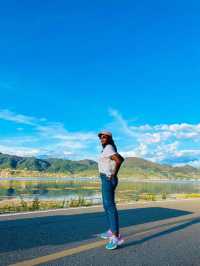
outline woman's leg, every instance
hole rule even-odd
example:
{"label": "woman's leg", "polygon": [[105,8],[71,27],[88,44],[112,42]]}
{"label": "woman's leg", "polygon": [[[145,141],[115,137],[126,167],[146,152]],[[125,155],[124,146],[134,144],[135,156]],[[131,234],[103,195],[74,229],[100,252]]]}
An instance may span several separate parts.
{"label": "woman's leg", "polygon": [[105,179],[104,175],[101,175],[101,184],[102,200],[103,206],[105,213],[107,221],[108,226],[111,231],[110,222],[109,215],[107,210],[106,203],[106,199],[105,188],[106,184],[105,183]]}
{"label": "woman's leg", "polygon": [[112,233],[116,236],[120,235],[119,234],[119,217],[115,202],[115,190],[117,186],[118,182],[118,178],[117,177],[113,177],[111,180],[105,175],[103,176],[102,177],[102,192],[103,204]]}

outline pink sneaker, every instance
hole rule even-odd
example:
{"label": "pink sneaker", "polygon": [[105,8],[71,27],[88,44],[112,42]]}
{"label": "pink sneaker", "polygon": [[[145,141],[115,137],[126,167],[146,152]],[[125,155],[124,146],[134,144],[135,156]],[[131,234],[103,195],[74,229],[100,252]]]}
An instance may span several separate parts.
{"label": "pink sneaker", "polygon": [[119,235],[118,237],[114,236],[111,237],[109,241],[106,245],[106,249],[113,250],[111,249],[115,249],[119,246],[123,244],[121,243],[124,243],[124,239]]}
{"label": "pink sneaker", "polygon": [[122,238],[122,237],[119,233],[117,244],[120,245],[124,243],[124,238]]}
{"label": "pink sneaker", "polygon": [[100,234],[100,237],[103,239],[108,239],[113,236],[112,232],[109,228],[109,230]]}

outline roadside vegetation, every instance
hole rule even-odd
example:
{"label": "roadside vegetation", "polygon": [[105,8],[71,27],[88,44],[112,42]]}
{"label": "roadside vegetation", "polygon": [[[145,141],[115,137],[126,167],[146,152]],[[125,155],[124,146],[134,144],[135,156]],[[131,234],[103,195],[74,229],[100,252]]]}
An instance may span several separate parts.
{"label": "roadside vegetation", "polygon": [[61,201],[56,200],[56,201],[51,200],[47,201],[43,201],[36,197],[31,201],[25,201],[21,196],[21,199],[12,201],[12,200],[7,201],[4,203],[0,205],[0,214],[5,213],[10,213],[32,211],[44,210],[55,209],[73,207],[87,206],[91,206],[92,202],[88,200],[83,197],[79,197],[78,199],[65,200],[65,199]]}
{"label": "roadside vegetation", "polygon": [[[90,206],[94,205],[93,201],[87,199],[82,196],[79,196],[79,197],[75,199],[65,200],[65,199],[61,201],[57,200],[45,200],[41,200],[40,201],[38,197],[35,197],[32,201],[30,200],[27,201],[21,196],[19,200],[12,200],[12,199],[5,201],[0,202],[0,214],[7,213],[11,213],[31,211],[58,209],[73,207]],[[160,194],[150,193],[135,193],[133,194],[131,199],[127,199],[117,198],[116,201],[118,203],[126,203],[143,202],[163,200],[163,201],[169,199],[186,199],[199,198],[200,200],[200,193],[180,194],[168,195],[168,194],[164,192]],[[98,204],[101,205],[101,203]]]}

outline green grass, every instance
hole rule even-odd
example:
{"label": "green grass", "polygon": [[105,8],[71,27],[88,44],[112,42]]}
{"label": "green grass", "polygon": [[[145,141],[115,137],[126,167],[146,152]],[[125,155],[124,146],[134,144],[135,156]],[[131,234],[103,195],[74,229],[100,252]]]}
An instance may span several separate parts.
{"label": "green grass", "polygon": [[92,202],[87,201],[84,197],[80,197],[80,195],[78,199],[79,200],[73,199],[68,202],[68,206],[71,207],[88,206],[91,206],[92,204]]}
{"label": "green grass", "polygon": [[89,200],[87,200],[83,197],[79,196],[78,199],[72,199],[68,201],[65,200],[65,199],[61,201],[41,201],[36,197],[31,201],[26,201],[22,198],[24,197],[20,197],[20,202],[18,203],[14,202],[8,203],[0,207],[0,214],[4,213],[17,212],[23,212],[30,211],[43,210],[72,207],[89,206],[93,205],[91,204],[93,203]]}

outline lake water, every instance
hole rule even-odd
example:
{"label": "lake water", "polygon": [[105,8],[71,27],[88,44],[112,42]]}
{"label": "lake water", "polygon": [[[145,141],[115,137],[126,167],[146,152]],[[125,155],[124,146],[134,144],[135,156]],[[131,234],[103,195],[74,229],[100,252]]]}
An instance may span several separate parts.
{"label": "lake water", "polygon": [[[101,183],[99,177],[89,178],[29,178],[16,178],[10,177],[12,178],[0,178],[0,200],[6,199],[17,198],[23,197],[26,200],[33,200],[36,196],[41,200],[65,200],[74,199],[81,197],[92,200],[93,203],[101,202]],[[119,183],[116,192],[118,198],[123,199],[130,200],[134,198],[134,195],[144,193],[149,193],[160,194],[165,193],[169,195],[180,193],[200,193],[200,181],[191,181],[187,180],[183,181],[179,180],[173,181],[142,181],[132,180],[129,178],[124,179],[119,179]]]}

